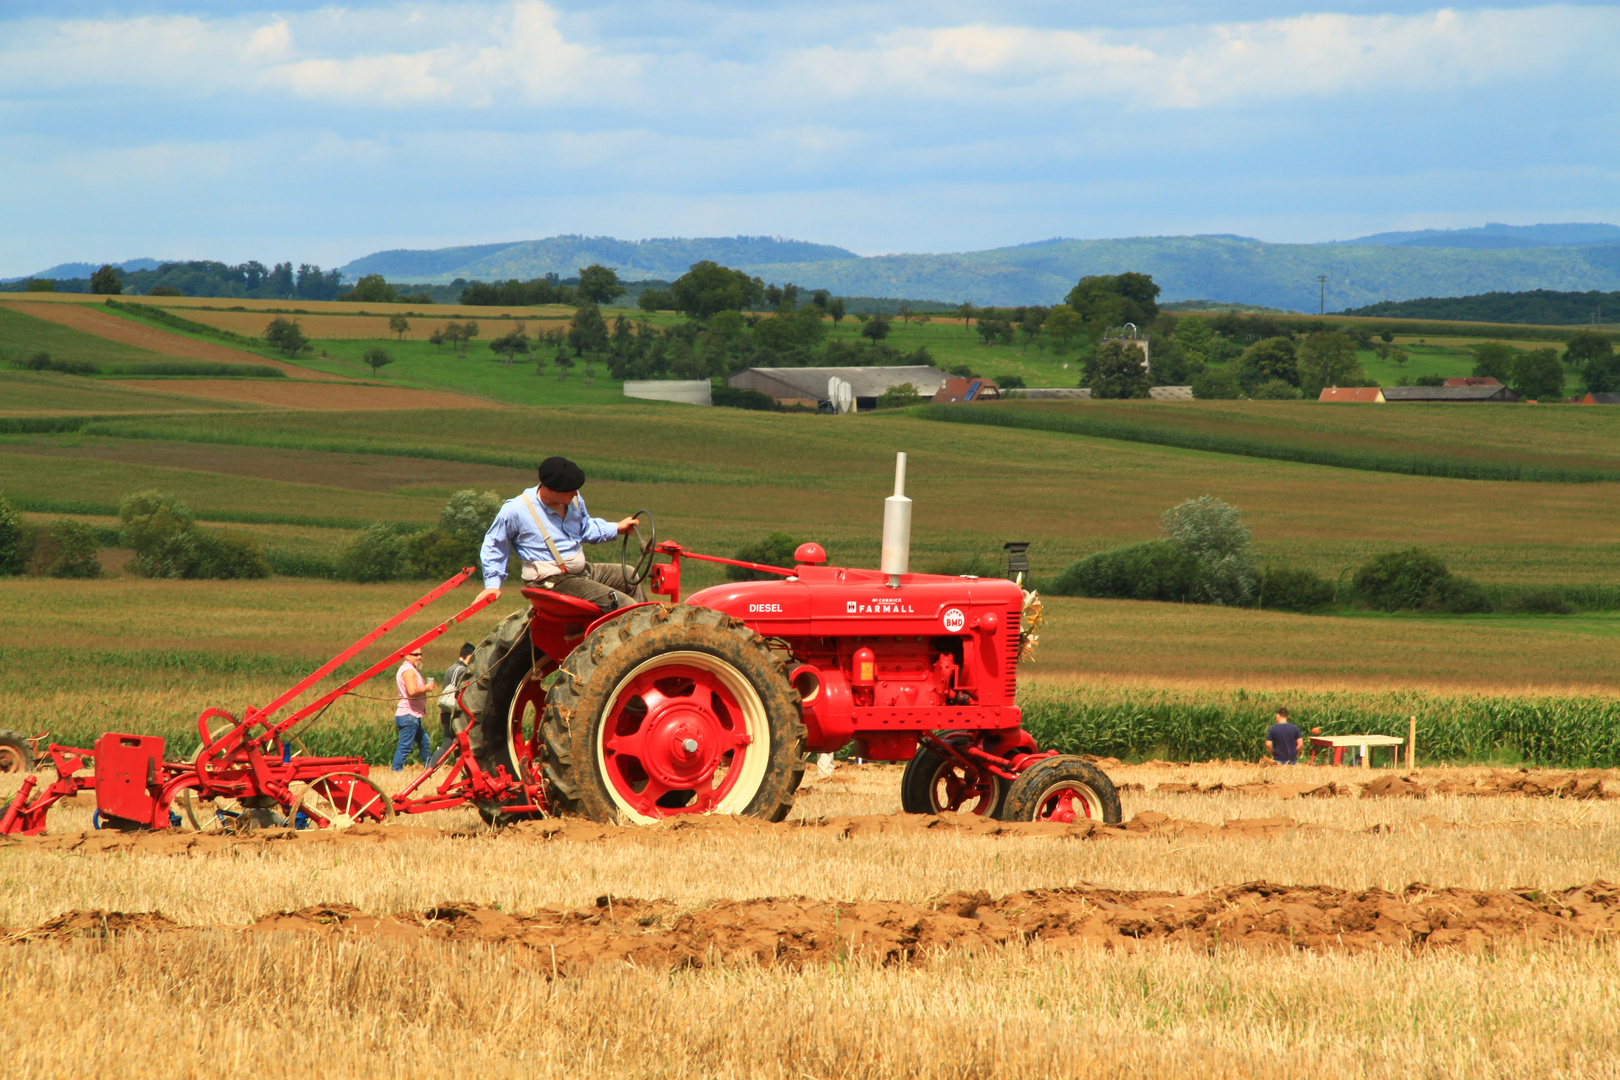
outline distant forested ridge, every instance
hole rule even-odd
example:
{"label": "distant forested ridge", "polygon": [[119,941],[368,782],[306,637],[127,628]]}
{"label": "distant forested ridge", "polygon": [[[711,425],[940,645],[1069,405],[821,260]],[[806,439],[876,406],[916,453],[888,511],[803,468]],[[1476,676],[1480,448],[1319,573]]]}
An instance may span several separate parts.
{"label": "distant forested ridge", "polygon": [[[1463,296],[1498,290],[1620,290],[1620,243],[1576,244],[1549,225],[1501,238],[1458,236],[1458,245],[1490,242],[1490,247],[1438,247],[1423,243],[1386,243],[1276,244],[1228,235],[1141,237],[1097,240],[1057,239],[974,252],[861,256],[834,246],[763,237],[729,237],[632,241],[576,236],[431,251],[382,251],[342,266],[346,275],[382,274],[391,281],[425,282],[534,280],[552,273],[565,278],[594,263],[614,268],[622,280],[679,278],[693,263],[707,259],[768,281],[790,281],[845,297],[891,297],[997,306],[1048,305],[1058,302],[1082,276],[1146,273],[1162,287],[1161,302],[1202,299],[1317,313],[1319,300],[1317,275],[1327,274],[1326,310],[1427,296]],[[1607,229],[1593,226],[1572,234],[1575,239],[1605,238]]]}
{"label": "distant forested ridge", "polygon": [[1462,297],[1431,297],[1402,301],[1391,301],[1345,310],[1343,314],[1353,316],[1544,325],[1585,325],[1601,319],[1606,322],[1620,321],[1620,292],[1559,292],[1539,289],[1521,292],[1494,292]]}

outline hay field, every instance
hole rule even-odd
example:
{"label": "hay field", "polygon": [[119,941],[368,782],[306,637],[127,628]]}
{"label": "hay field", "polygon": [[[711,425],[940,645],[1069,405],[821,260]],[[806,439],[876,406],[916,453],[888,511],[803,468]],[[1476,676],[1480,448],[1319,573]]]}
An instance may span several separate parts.
{"label": "hay field", "polygon": [[173,391],[183,385],[180,380],[164,380],[161,387],[153,390],[131,389],[122,380],[116,383],[54,372],[0,370],[0,417],[20,417],[64,416],[76,414],[166,413],[231,409],[231,403],[206,400]]}

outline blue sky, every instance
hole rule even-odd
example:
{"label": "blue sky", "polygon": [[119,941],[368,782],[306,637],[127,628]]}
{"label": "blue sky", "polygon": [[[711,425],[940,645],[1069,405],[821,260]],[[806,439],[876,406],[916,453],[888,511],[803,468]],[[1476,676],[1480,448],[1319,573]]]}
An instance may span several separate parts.
{"label": "blue sky", "polygon": [[767,234],[839,244],[862,253],[975,250],[1048,238],[1220,232],[1307,243],[1394,229],[1620,218],[1620,8],[1606,5],[1494,7],[1342,2],[1328,10],[1277,3],[886,3],[750,4],[669,0],[655,2],[309,3],[11,0],[0,7],[0,277],[28,273],[62,261],[184,257],[313,261],[333,266],[378,249],[490,242],[572,233],[643,236]]}

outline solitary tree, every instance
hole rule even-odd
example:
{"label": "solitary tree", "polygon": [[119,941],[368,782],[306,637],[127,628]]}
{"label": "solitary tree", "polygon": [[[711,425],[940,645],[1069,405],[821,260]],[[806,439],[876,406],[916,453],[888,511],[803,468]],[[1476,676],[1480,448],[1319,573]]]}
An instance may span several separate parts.
{"label": "solitary tree", "polygon": [[1100,343],[1085,362],[1085,378],[1094,398],[1113,399],[1149,397],[1148,392],[1152,385],[1152,380],[1146,368],[1146,358],[1139,344],[1110,338]]}
{"label": "solitary tree", "polygon": [[93,294],[120,295],[122,291],[121,275],[119,271],[109,264],[103,264],[90,278],[90,289]]}
{"label": "solitary tree", "polygon": [[1563,358],[1563,362],[1578,372],[1583,371],[1588,364],[1594,360],[1606,361],[1614,355],[1613,344],[1607,335],[1591,331],[1583,330],[1575,333],[1568,341]]}
{"label": "solitary tree", "polygon": [[691,265],[688,272],[672,283],[670,291],[676,309],[701,322],[720,310],[742,310],[754,307],[764,295],[764,287],[760,279],[706,260]]}
{"label": "solitary tree", "polygon": [[395,332],[398,340],[402,340],[403,334],[410,329],[410,325],[405,316],[396,314],[389,317],[389,328],[391,332]]}
{"label": "solitary tree", "polygon": [[1475,358],[1475,365],[1472,372],[1473,377],[1490,377],[1505,385],[1511,383],[1514,361],[1521,351],[1500,342],[1483,342],[1471,348]]}
{"label": "solitary tree", "polygon": [[373,346],[364,352],[362,359],[372,370],[375,375],[383,367],[394,362],[392,355],[385,349],[380,346]]}
{"label": "solitary tree", "polygon": [[1357,361],[1353,343],[1347,335],[1337,332],[1318,332],[1309,336],[1298,351],[1297,364],[1300,378],[1299,385],[1307,397],[1316,398],[1324,387],[1350,385],[1361,381],[1364,375]]}
{"label": "solitary tree", "polygon": [[975,313],[974,305],[970,302],[963,302],[957,308],[954,314],[963,321],[964,327],[968,326]]}
{"label": "solitary tree", "polygon": [[1510,385],[1515,393],[1525,399],[1542,400],[1561,398],[1564,379],[1564,372],[1555,348],[1549,348],[1521,352],[1514,360]]}
{"label": "solitary tree", "polygon": [[308,339],[297,321],[278,316],[268,324],[262,335],[269,343],[287,356],[295,356],[308,345]]}
{"label": "solitary tree", "polygon": [[528,356],[532,350],[523,325],[519,324],[506,334],[489,342],[489,348],[503,359],[503,367],[509,367],[517,355]]}
{"label": "solitary tree", "polygon": [[1045,328],[1061,352],[1067,349],[1073,340],[1082,331],[1082,320],[1068,305],[1057,305],[1049,313],[1045,322]]}
{"label": "solitary tree", "polygon": [[829,300],[825,307],[828,314],[835,326],[846,316],[846,306],[844,298],[838,297]]}
{"label": "solitary tree", "polygon": [[624,294],[628,290],[620,283],[616,270],[596,263],[579,270],[580,278],[576,294],[581,298],[599,305],[608,303]]}
{"label": "solitary tree", "polygon": [[886,338],[892,329],[889,317],[883,314],[875,314],[866,320],[860,331],[861,335],[876,343]]}

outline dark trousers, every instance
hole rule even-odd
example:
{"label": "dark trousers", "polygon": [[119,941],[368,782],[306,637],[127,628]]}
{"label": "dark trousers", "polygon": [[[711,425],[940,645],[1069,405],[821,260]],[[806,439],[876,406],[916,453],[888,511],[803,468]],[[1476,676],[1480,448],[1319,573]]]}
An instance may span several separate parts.
{"label": "dark trousers", "polygon": [[585,573],[554,577],[549,581],[554,591],[579,598],[595,604],[605,613],[646,600],[645,592],[640,583],[631,591],[625,568],[620,564],[588,563]]}

